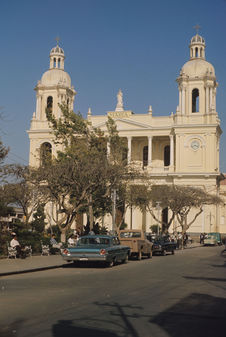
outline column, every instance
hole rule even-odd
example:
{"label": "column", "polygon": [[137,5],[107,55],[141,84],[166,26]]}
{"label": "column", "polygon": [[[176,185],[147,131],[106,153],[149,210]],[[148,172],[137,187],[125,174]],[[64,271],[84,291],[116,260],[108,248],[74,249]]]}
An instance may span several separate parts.
{"label": "column", "polygon": [[174,136],[172,135],[170,135],[170,166],[174,166]]}
{"label": "column", "polygon": [[61,112],[61,110],[58,104],[61,104],[60,97],[61,99],[61,95],[59,94],[56,95],[57,103],[56,101],[57,105],[57,118],[60,118]]}
{"label": "column", "polygon": [[182,87],[182,114],[185,114],[185,89],[186,88]]}
{"label": "column", "polygon": [[209,100],[210,104],[209,108],[210,106],[210,113],[212,110],[212,98],[213,94],[212,96],[213,91],[211,86],[210,89],[210,99]]}
{"label": "column", "polygon": [[181,98],[182,100],[181,93],[181,88],[179,88],[179,109],[181,114],[182,110],[182,105]]}
{"label": "column", "polygon": [[130,136],[131,137],[127,137],[128,141],[128,154],[127,161],[128,159],[128,164],[130,164],[131,160],[131,155],[132,141],[132,137]]}
{"label": "column", "polygon": [[149,136],[148,139],[148,166],[151,166],[152,160],[152,136]]}
{"label": "column", "polygon": [[36,117],[37,119],[41,119],[41,96],[39,95],[37,95],[36,106]]}
{"label": "column", "polygon": [[206,90],[206,114],[210,113],[209,112],[209,88],[207,85]]}
{"label": "column", "polygon": [[36,118],[38,118],[39,104],[39,95],[37,95],[36,100]]}
{"label": "column", "polygon": [[213,91],[213,102],[214,110],[216,113],[216,88],[214,88]]}

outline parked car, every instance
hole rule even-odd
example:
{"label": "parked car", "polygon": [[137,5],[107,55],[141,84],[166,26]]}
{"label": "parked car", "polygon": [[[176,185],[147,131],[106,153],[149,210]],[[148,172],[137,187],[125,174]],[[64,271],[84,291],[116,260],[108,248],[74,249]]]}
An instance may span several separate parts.
{"label": "parked car", "polygon": [[119,239],[121,243],[130,247],[130,256],[135,256],[139,260],[141,260],[142,256],[145,256],[149,258],[152,257],[152,247],[153,243],[152,243],[148,240],[147,240],[145,232],[139,229],[134,229],[132,230],[121,230],[119,233]]}
{"label": "parked car", "polygon": [[125,263],[128,259],[130,252],[130,248],[126,246],[121,245],[119,240],[117,236],[99,235],[87,235],[80,238],[77,243],[76,247],[67,248],[63,250],[62,255],[63,259],[69,262],[71,261],[75,262],[77,261],[84,262],[91,261],[98,262],[102,262],[109,266],[113,266],[118,262]]}
{"label": "parked car", "polygon": [[174,242],[170,241],[168,237],[159,237],[161,236],[157,237],[153,240],[153,244],[152,251],[153,255],[158,254],[160,254],[164,256],[168,253],[174,254],[175,250],[176,250],[177,246],[176,242]]}
{"label": "parked car", "polygon": [[203,244],[206,245],[221,245],[222,243],[221,234],[217,232],[212,232],[210,233],[209,233],[205,236]]}

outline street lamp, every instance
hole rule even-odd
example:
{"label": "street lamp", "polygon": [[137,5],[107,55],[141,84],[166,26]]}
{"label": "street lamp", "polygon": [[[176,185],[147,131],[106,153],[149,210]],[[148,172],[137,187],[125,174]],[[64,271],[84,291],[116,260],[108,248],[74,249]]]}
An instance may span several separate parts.
{"label": "street lamp", "polygon": [[[160,206],[161,202],[159,201],[157,201],[156,204],[156,208],[158,212],[158,219],[160,222],[160,211],[161,207]],[[157,232],[158,237],[159,235],[159,225],[158,223]]]}

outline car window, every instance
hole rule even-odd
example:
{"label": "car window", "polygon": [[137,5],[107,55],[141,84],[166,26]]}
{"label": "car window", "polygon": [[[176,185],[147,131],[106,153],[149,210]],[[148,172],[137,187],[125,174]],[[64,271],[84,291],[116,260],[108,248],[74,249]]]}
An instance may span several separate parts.
{"label": "car window", "polygon": [[113,245],[120,245],[120,242],[118,238],[116,237],[114,238],[113,239]]}
{"label": "car window", "polygon": [[80,238],[77,245],[100,245],[98,244],[103,245],[109,245],[109,239],[105,238],[101,238],[98,237],[94,238]]}
{"label": "car window", "polygon": [[141,236],[141,232],[137,232],[128,231],[124,232],[121,232],[120,235],[121,238],[140,238]]}

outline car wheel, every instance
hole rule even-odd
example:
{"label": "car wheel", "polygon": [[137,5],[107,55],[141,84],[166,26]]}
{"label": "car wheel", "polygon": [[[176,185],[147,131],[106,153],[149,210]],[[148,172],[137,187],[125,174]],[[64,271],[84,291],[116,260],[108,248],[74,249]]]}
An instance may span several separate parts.
{"label": "car wheel", "polygon": [[173,256],[175,253],[173,249],[171,253]]}
{"label": "car wheel", "polygon": [[140,261],[142,258],[142,253],[143,252],[139,251],[137,257],[138,260]]}
{"label": "car wheel", "polygon": [[128,254],[126,254],[126,256],[123,260],[122,258],[122,263],[124,263],[124,264],[128,262],[129,256],[128,258]]}
{"label": "car wheel", "polygon": [[162,256],[166,256],[166,251],[164,249],[162,252]]}
{"label": "car wheel", "polygon": [[107,262],[107,266],[110,268],[114,266],[116,262],[116,260],[114,257],[111,261]]}
{"label": "car wheel", "polygon": [[152,253],[148,253],[147,256],[147,258],[152,258]]}

